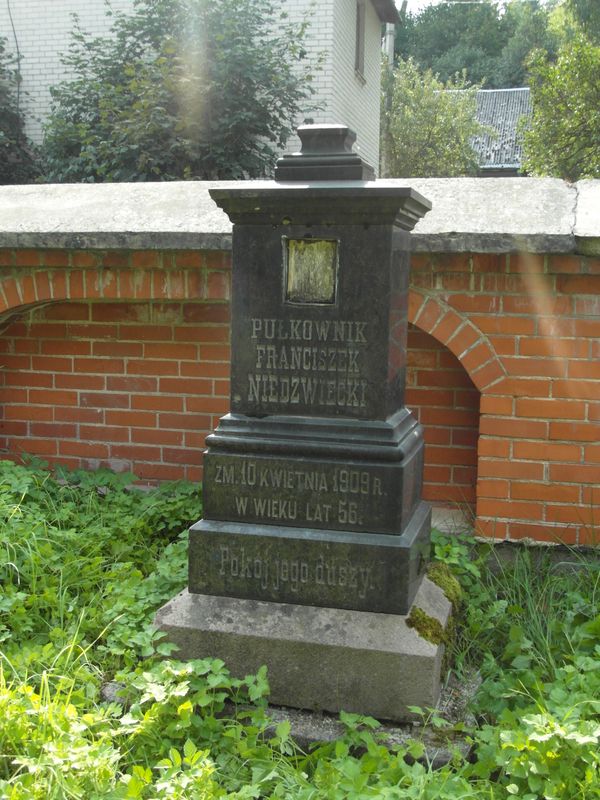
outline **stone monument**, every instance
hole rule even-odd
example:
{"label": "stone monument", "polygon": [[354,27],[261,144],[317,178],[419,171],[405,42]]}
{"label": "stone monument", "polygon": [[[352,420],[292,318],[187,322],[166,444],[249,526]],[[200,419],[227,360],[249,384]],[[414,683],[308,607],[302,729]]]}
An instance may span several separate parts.
{"label": "stone monument", "polygon": [[413,603],[445,625],[450,608],[438,589],[423,577],[429,547],[430,507],[422,501],[423,440],[420,426],[404,405],[407,319],[409,232],[431,204],[412,189],[373,180],[373,170],[351,151],[355,135],[344,125],[300,126],[301,151],[278,160],[274,181],[252,182],[211,190],[211,196],[233,221],[231,410],[208,438],[204,464],[204,517],[190,531],[188,589],[160,610],[156,622],[180,648],[178,658],[220,656],[235,674],[246,674],[267,663],[273,702],[303,708],[355,711],[396,720],[406,718],[408,705],[434,705],[439,689],[441,650],[405,624]]}

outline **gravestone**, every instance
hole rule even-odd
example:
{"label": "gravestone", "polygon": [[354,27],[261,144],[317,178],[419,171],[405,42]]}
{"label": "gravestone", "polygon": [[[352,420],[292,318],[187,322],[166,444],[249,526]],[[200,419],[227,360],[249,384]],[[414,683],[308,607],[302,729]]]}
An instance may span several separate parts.
{"label": "gravestone", "polygon": [[158,612],[157,621],[186,657],[217,656],[242,675],[267,663],[274,703],[336,711],[342,708],[394,719],[405,718],[407,705],[433,705],[439,685],[440,648],[424,640],[405,623],[413,602],[444,624],[448,609],[437,588],[423,578],[429,546],[430,507],[422,501],[423,439],[419,424],[404,405],[407,321],[409,232],[431,204],[412,189],[373,180],[373,171],[351,150],[355,135],[342,125],[300,127],[302,151],[279,159],[274,181],[254,182],[211,190],[211,196],[233,221],[231,409],[208,438],[204,464],[204,517],[190,530],[188,590]]}

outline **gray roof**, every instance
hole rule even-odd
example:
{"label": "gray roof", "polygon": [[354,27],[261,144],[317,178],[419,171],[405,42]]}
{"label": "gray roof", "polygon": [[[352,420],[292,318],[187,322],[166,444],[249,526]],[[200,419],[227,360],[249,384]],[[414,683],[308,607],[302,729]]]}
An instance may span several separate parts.
{"label": "gray roof", "polygon": [[477,118],[480,123],[498,131],[495,135],[482,135],[473,138],[472,145],[478,156],[480,169],[519,169],[521,164],[521,147],[518,124],[522,116],[530,117],[532,112],[529,87],[520,88],[481,90],[477,91]]}

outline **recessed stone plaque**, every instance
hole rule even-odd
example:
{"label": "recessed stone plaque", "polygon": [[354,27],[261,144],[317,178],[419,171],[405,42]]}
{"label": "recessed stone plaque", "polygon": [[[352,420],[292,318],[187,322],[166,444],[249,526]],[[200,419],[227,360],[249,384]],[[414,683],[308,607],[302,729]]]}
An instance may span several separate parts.
{"label": "recessed stone plaque", "polygon": [[285,302],[300,304],[335,304],[336,294],[338,255],[338,241],[332,240],[307,238],[303,239],[292,239],[284,236],[283,244],[285,271]]}

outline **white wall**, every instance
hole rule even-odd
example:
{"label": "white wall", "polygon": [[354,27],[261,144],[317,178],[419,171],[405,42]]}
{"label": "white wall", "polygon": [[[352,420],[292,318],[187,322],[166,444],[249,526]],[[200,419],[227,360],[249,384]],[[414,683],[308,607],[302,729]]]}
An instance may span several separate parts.
{"label": "white wall", "polygon": [[[309,114],[315,122],[343,122],[358,132],[357,145],[362,156],[377,169],[378,164],[379,108],[380,23],[372,4],[367,1],[365,54],[365,82],[357,76],[354,69],[355,47],[356,0],[284,0],[291,20],[298,20],[308,9],[309,23],[306,48],[315,60],[318,53],[324,53],[323,68],[316,74],[314,102],[323,107]],[[18,45],[23,58],[21,65],[24,95],[22,103],[27,115],[27,132],[34,141],[41,142],[43,134],[42,121],[49,113],[51,101],[49,87],[69,77],[67,70],[60,62],[60,54],[67,51],[73,26],[72,15],[75,11],[79,16],[82,28],[93,35],[105,35],[110,28],[110,18],[105,16],[105,0],[0,0],[0,35],[6,36],[12,50],[16,50],[8,10],[10,4]],[[112,10],[128,12],[133,8],[133,0],[110,0]],[[288,144],[287,150],[296,150],[299,144],[295,136]]]}
{"label": "white wall", "polygon": [[[0,34],[8,39],[8,48],[16,54],[15,35],[22,57],[21,65],[23,98],[22,104],[27,116],[26,128],[28,135],[38,144],[42,138],[42,121],[49,113],[51,101],[49,87],[67,78],[69,73],[60,61],[60,54],[67,51],[73,26],[72,14],[76,12],[79,16],[82,28],[94,35],[101,35],[109,32],[110,18],[106,17],[104,0],[8,0],[0,0]],[[130,11],[133,7],[133,0],[111,0],[110,6],[116,11]],[[15,30],[14,35],[10,21],[9,6]]]}

